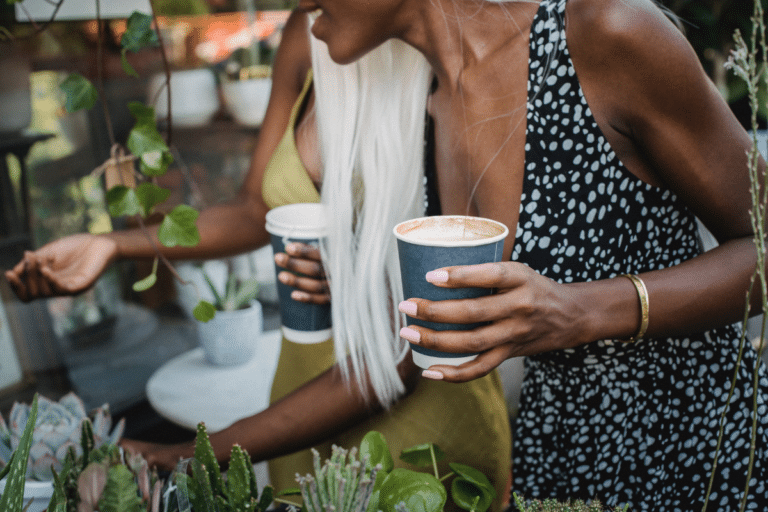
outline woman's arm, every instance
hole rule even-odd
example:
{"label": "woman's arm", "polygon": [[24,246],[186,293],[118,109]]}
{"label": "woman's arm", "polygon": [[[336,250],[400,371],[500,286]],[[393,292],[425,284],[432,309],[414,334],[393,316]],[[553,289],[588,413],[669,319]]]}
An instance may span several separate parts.
{"label": "woman's arm", "polygon": [[254,249],[267,243],[269,239],[264,227],[267,208],[262,198],[261,185],[264,169],[287,126],[292,107],[301,91],[310,62],[306,25],[306,15],[294,12],[288,20],[274,65],[272,90],[268,108],[254,151],[249,171],[237,196],[230,202],[208,208],[201,212],[197,222],[202,241],[196,246],[167,248],[161,245],[156,237],[157,227],[148,227],[150,238],[140,228],[101,235],[82,234],[54,241],[33,252],[28,252],[20,263],[4,274],[19,297],[24,301],[46,296],[78,293],[90,287],[109,264],[120,258],[133,259],[153,258],[158,248],[169,259],[201,259],[226,256]]}
{"label": "woman's arm", "polygon": [[[354,376],[351,383],[346,383],[337,364],[327,371],[283,398],[262,412],[240,420],[209,437],[217,459],[225,464],[228,460],[232,445],[236,443],[245,448],[254,462],[272,458],[308,448],[343,432],[366,419],[382,412],[369,383],[365,391],[354,386]],[[194,442],[171,445],[162,445],[123,439],[121,445],[129,451],[142,453],[150,465],[169,470],[174,469],[179,459],[192,457],[194,453]],[[406,387],[406,395],[414,391],[419,379],[419,370],[408,355],[397,367]]]}
{"label": "woman's arm", "polygon": [[[706,75],[684,37],[649,0],[570,0],[566,13],[567,40],[572,59],[591,110],[619,159],[641,180],[674,191],[721,242],[718,248],[676,266],[642,274],[650,297],[650,323],[647,336],[660,336],[695,332],[741,320],[744,312],[746,293],[756,260],[749,217],[750,201],[746,154],[752,143]],[[417,318],[441,322],[493,322],[468,334],[456,331],[439,333],[413,326],[403,336],[428,348],[454,352],[487,351],[475,360],[460,367],[433,367],[431,377],[463,382],[484,375],[507,358],[577,346],[601,339],[627,339],[639,330],[641,308],[633,285],[626,277],[572,284],[558,284],[515,262],[449,269],[437,275],[436,285],[452,287],[483,286],[499,288],[499,294],[472,301],[448,301],[437,303],[416,299]]]}

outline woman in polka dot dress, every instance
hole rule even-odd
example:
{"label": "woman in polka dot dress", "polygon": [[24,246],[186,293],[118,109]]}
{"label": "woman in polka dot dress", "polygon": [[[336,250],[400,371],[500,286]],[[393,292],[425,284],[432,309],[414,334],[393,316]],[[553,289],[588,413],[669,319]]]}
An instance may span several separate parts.
{"label": "woman in polka dot dress", "polygon": [[[434,186],[443,214],[471,214],[495,219],[511,227],[501,264],[436,269],[426,277],[438,287],[484,286],[499,292],[481,299],[433,303],[414,297],[400,302],[392,265],[383,272],[390,296],[403,314],[437,322],[489,323],[473,330],[434,332],[416,325],[399,330],[401,337],[428,348],[457,352],[482,352],[475,360],[457,367],[433,366],[421,376],[458,384],[487,374],[507,358],[528,356],[521,408],[514,438],[514,490],[527,498],[599,498],[611,507],[628,503],[632,510],[700,511],[708,494],[712,510],[736,510],[748,483],[748,510],[766,510],[768,499],[768,380],[762,366],[756,387],[750,378],[758,357],[747,346],[726,415],[725,431],[712,490],[707,490],[718,438],[718,422],[726,403],[737,358],[745,295],[756,261],[749,215],[750,196],[746,154],[752,142],[705,74],[685,38],[651,0],[299,0],[299,9],[312,14],[311,33],[328,47],[313,54],[318,131],[323,163],[322,199],[331,213],[330,242],[323,252],[335,313],[374,311],[370,302],[352,304],[338,274],[351,275],[367,262],[353,259],[361,247],[394,259],[393,225],[423,206],[423,170],[405,162],[422,162],[425,108],[432,119]],[[717,237],[720,246],[701,255],[694,215]],[[750,434],[755,434],[754,468],[747,483]],[[386,330],[389,315],[368,321],[371,329]],[[751,414],[756,407],[759,421],[753,430]],[[339,422],[355,420],[339,414]]]}
{"label": "woman in polka dot dress", "polygon": [[[542,0],[539,6],[521,8],[531,15],[526,67],[511,59],[527,79],[526,116],[508,107],[504,136],[518,146],[481,144],[517,166],[524,144],[524,173],[481,166],[482,180],[464,179],[475,191],[472,213],[495,217],[517,227],[508,264],[446,269],[427,277],[439,286],[488,286],[500,289],[494,299],[438,304],[419,299],[408,300],[400,310],[426,320],[492,322],[470,333],[436,333],[420,327],[406,328],[401,335],[426,347],[452,351],[488,350],[475,361],[458,368],[437,365],[424,372],[426,377],[458,382],[481,376],[508,357],[528,356],[520,410],[513,439],[513,491],[527,498],[598,498],[611,507],[628,503],[633,510],[702,511],[712,468],[720,418],[727,399],[740,345],[741,330],[738,325],[754,260],[747,217],[746,137],[706,79],[681,35],[649,1]],[[758,410],[755,460],[749,487],[747,510],[768,510],[768,381],[763,367],[756,392],[751,377],[759,358],[747,344],[726,418],[726,427],[709,502],[711,510],[738,510],[746,485],[754,394]],[[444,213],[464,213],[462,201],[445,202],[462,188],[457,177],[440,168],[440,125],[449,123],[440,85],[430,99],[436,125],[437,181]],[[479,142],[488,110],[464,98],[470,114],[466,134]],[[695,214],[717,235],[721,247],[701,257]],[[639,293],[648,295],[649,324],[643,338],[627,343],[642,326]],[[478,158],[453,133],[450,142],[456,159]],[[637,288],[622,274],[638,274],[646,288]],[[516,91],[518,78],[511,78],[509,91]]]}

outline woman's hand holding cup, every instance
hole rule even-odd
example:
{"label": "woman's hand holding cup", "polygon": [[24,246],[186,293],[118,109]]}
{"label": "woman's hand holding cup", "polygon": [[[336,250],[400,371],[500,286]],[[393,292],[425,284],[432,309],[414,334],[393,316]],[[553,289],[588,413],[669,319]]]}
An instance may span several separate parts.
{"label": "woman's hand holding cup", "polygon": [[322,267],[320,251],[317,247],[299,242],[291,242],[285,246],[285,251],[275,255],[275,261],[278,266],[287,270],[278,273],[277,278],[284,285],[296,288],[290,295],[293,300],[314,304],[330,304],[329,287]]}
{"label": "woman's hand holding cup", "polygon": [[446,330],[438,331],[412,324],[401,331],[401,336],[422,348],[451,353],[479,352],[475,359],[457,366],[435,364],[423,373],[424,377],[452,382],[466,382],[486,375],[508,358],[532,355],[548,351],[572,347],[588,341],[588,304],[576,295],[578,287],[560,284],[537,273],[524,264],[512,261],[440,268],[427,273],[426,280],[435,286],[452,289],[477,287],[496,289],[496,293],[475,298],[434,301],[412,297],[399,305],[399,310],[410,317],[430,322],[464,324],[485,324],[470,330]]}

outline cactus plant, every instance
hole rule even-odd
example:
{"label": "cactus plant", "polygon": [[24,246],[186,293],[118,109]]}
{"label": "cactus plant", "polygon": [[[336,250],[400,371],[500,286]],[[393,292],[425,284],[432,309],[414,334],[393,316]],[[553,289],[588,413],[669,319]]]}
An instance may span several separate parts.
{"label": "cactus plant", "polygon": [[[40,480],[52,480],[51,467],[60,472],[63,467],[63,461],[69,449],[73,448],[78,456],[82,454],[80,439],[82,425],[88,418],[83,402],[75,393],[69,393],[56,402],[43,396],[39,396],[37,418],[34,425],[33,436],[25,478]],[[0,414],[0,468],[8,464],[12,453],[18,448],[22,432],[25,428],[31,415],[31,408],[28,404],[14,403],[7,424]],[[107,404],[94,411],[92,422],[94,447],[98,448],[105,444],[116,444],[122,435],[125,420],[121,420],[111,432],[112,420]]]}
{"label": "cactus plant", "polygon": [[321,468],[319,453],[313,449],[315,476],[308,474],[304,476],[297,475],[297,480],[299,484],[304,505],[308,512],[365,512],[368,508],[374,489],[377,474],[382,468],[381,463],[371,467],[367,455],[358,460],[357,455],[357,449],[353,448],[349,451],[334,445],[331,457]]}
{"label": "cactus plant", "polygon": [[24,504],[23,500],[26,478],[25,478],[28,461],[28,455],[32,444],[33,434],[33,426],[38,414],[38,395],[36,394],[33,399],[29,414],[29,420],[19,440],[18,450],[9,457],[9,463],[0,472],[0,479],[7,475],[7,482],[0,500],[0,510],[7,512],[22,512]]}
{"label": "cactus plant", "polygon": [[[255,473],[249,456],[243,448],[235,443],[231,450],[229,467],[224,476],[215,457],[204,423],[199,423],[197,429],[194,458],[181,461],[178,466],[173,478],[177,490],[175,498],[176,503],[167,504],[169,510],[188,510],[190,505],[193,512],[264,512],[273,500],[273,489],[267,485],[259,498]],[[186,470],[191,467],[191,476]]]}

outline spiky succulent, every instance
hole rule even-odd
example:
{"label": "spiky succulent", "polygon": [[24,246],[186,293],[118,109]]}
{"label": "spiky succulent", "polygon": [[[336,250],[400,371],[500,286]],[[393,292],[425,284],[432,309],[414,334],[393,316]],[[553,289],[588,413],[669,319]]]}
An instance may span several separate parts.
{"label": "spiky succulent", "polygon": [[[79,457],[82,453],[80,440],[82,424],[88,416],[83,402],[75,393],[69,393],[56,402],[40,396],[26,476],[28,479],[49,480],[53,478],[51,467],[61,472],[63,460],[71,447]],[[30,415],[30,405],[21,403],[14,403],[7,424],[0,414],[0,469],[10,462],[11,455],[19,445],[21,437]],[[95,449],[104,444],[116,444],[122,435],[124,428],[124,420],[120,421],[112,431],[112,419],[107,404],[94,410],[92,417]]]}

